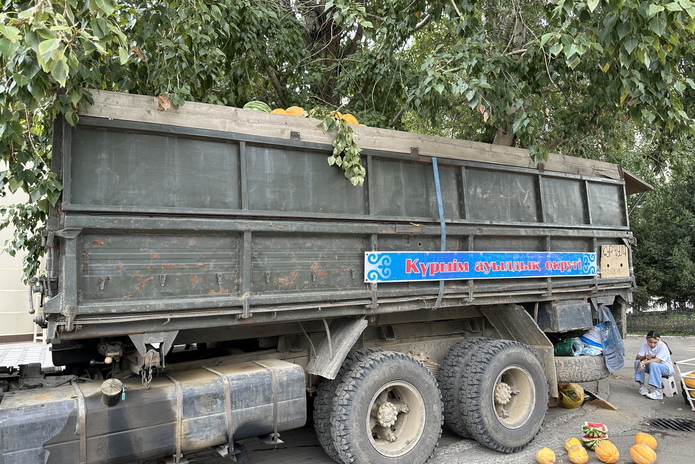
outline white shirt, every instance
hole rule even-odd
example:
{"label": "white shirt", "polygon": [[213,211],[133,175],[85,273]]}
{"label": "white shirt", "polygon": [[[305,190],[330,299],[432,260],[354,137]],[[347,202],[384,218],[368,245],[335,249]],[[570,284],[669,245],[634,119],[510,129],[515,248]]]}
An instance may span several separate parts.
{"label": "white shirt", "polygon": [[659,358],[661,361],[661,363],[668,367],[669,371],[673,371],[673,366],[671,358],[669,349],[665,343],[661,341],[658,342],[656,346],[652,349],[646,341],[641,343],[641,346],[637,356],[645,356],[648,354],[652,354],[654,358]]}

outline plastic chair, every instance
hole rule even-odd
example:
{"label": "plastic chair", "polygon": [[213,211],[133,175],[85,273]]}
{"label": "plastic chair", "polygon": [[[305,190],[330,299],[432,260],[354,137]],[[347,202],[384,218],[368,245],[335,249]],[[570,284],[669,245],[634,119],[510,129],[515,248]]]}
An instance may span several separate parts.
{"label": "plastic chair", "polygon": [[672,397],[678,393],[677,387],[677,383],[673,375],[666,377],[662,377],[662,387],[664,395],[668,397]]}

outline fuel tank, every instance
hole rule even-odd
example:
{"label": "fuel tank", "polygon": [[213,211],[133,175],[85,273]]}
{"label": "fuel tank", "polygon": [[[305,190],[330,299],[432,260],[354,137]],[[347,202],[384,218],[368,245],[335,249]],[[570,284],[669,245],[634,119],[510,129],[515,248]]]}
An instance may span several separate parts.
{"label": "fuel tank", "polygon": [[249,362],[183,371],[153,378],[149,390],[143,385],[140,377],[121,379],[124,389],[117,401],[103,401],[102,382],[98,381],[6,393],[0,404],[0,464],[69,463],[125,463],[174,455],[303,426],[306,421],[306,396],[304,370],[299,366],[279,360],[264,360],[260,362]]}

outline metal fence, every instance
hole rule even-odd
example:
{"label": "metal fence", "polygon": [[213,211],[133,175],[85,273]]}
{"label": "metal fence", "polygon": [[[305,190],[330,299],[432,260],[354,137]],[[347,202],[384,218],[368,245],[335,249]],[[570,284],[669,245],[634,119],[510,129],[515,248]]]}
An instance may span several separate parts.
{"label": "metal fence", "polygon": [[670,333],[695,334],[695,312],[657,311],[659,312],[652,312],[642,313],[640,312],[628,314],[627,325],[627,330],[629,333],[642,332],[647,332],[650,330],[656,330],[662,333]]}

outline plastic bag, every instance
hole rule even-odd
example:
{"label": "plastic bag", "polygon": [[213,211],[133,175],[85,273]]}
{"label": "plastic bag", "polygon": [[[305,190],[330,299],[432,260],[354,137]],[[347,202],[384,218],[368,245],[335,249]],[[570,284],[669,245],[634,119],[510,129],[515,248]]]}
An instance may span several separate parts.
{"label": "plastic bag", "polygon": [[612,373],[620,369],[624,366],[624,357],[625,353],[623,341],[612,314],[608,307],[601,305],[599,309],[600,332],[604,358],[608,370]]}
{"label": "plastic bag", "polygon": [[601,350],[603,349],[601,331],[602,326],[599,324],[593,327],[583,335],[579,338],[582,342],[591,347],[597,348]]}
{"label": "plastic bag", "polygon": [[578,338],[569,338],[555,343],[554,348],[554,355],[559,356],[577,356],[581,355],[584,347],[584,343]]}
{"label": "plastic bag", "polygon": [[583,388],[579,385],[575,383],[560,383],[558,386],[558,393],[559,391],[558,401],[561,406],[567,408],[577,408],[583,404],[585,394]]}
{"label": "plastic bag", "polygon": [[581,355],[592,356],[598,356],[602,354],[603,352],[601,348],[595,347],[588,345],[584,345]]}

